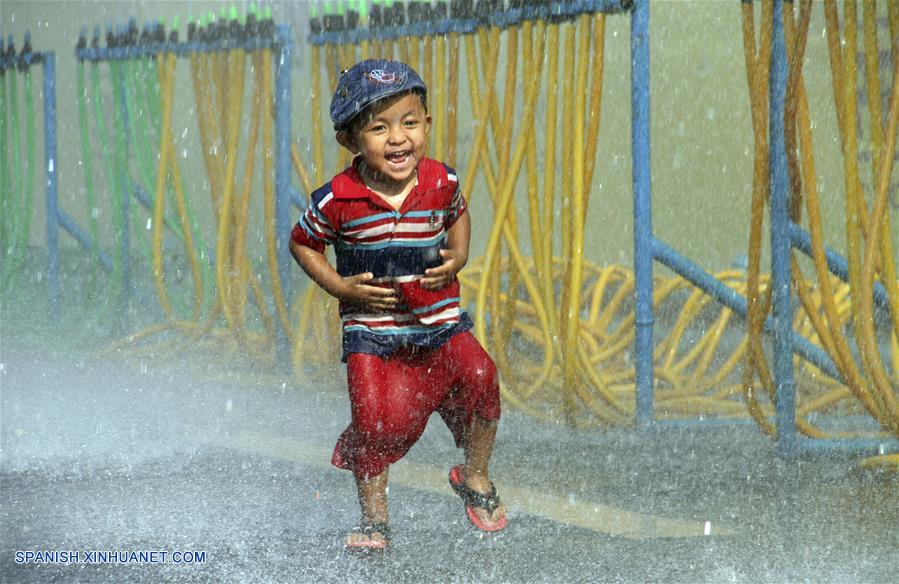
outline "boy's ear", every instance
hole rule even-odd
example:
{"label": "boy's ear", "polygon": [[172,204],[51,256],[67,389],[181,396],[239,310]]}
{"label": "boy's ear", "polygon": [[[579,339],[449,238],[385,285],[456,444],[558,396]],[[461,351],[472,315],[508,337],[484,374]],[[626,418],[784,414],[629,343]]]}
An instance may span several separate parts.
{"label": "boy's ear", "polygon": [[349,132],[345,130],[341,130],[336,133],[336,139],[340,145],[344,147],[352,153],[357,154],[359,150],[353,135]]}

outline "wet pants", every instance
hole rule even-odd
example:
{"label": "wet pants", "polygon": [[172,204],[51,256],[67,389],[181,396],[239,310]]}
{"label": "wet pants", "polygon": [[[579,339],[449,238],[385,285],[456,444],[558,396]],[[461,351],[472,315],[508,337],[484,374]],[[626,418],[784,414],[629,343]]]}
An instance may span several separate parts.
{"label": "wet pants", "polygon": [[409,348],[384,356],[351,352],[347,362],[348,384],[351,407],[351,423],[339,438],[332,457],[332,463],[339,468],[351,470],[356,477],[364,478],[378,476],[392,463],[403,457],[422,434],[431,414],[437,411],[451,431],[457,447],[464,447],[473,413],[486,420],[497,420],[500,416],[499,386],[494,362],[470,332],[455,334],[445,345],[435,349]]}

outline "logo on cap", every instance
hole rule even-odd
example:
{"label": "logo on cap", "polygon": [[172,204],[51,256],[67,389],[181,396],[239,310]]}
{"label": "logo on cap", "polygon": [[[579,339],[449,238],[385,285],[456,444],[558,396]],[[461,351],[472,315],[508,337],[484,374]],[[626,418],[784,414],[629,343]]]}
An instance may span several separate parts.
{"label": "logo on cap", "polygon": [[388,72],[382,69],[373,69],[369,74],[370,78],[380,83],[387,84],[392,84],[397,82],[397,73],[393,72]]}

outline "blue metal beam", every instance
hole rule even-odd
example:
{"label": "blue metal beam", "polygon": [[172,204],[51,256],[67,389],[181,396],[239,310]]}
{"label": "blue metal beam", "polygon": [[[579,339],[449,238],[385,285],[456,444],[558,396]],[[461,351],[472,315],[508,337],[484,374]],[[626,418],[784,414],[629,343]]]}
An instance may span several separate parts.
{"label": "blue metal beam", "polygon": [[[812,245],[811,238],[808,232],[791,221],[789,224],[790,237],[792,245],[810,257],[812,257]],[[845,282],[849,281],[847,261],[841,256],[830,248],[825,245],[825,254],[829,270],[835,275]],[[887,291],[881,282],[874,282],[874,300],[877,305],[887,310],[891,310]],[[899,318],[898,314],[892,318]]]}
{"label": "blue metal beam", "polygon": [[[86,249],[90,251],[94,251],[98,243],[92,241],[90,237],[77,223],[74,219],[62,210],[57,208],[56,212],[58,220],[57,225],[62,227],[78,242]],[[108,273],[112,271],[113,263],[109,255],[100,248],[96,253],[102,265]]]}
{"label": "blue metal beam", "polygon": [[[655,259],[695,285],[746,320],[747,300],[735,290],[726,285],[685,257],[678,253],[665,243],[653,238],[653,252]],[[788,335],[791,351],[799,355],[836,380],[843,382],[842,376],[827,353],[794,331],[790,326]],[[769,315],[764,322],[764,331],[772,336],[776,334],[776,319]]]}

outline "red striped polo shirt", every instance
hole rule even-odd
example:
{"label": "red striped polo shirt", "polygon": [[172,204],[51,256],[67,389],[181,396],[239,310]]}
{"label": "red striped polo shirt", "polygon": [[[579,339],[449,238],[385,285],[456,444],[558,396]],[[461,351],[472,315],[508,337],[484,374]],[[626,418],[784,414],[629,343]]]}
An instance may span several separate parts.
{"label": "red striped polo shirt", "polygon": [[371,285],[395,288],[399,301],[393,311],[373,313],[344,301],[340,302],[339,310],[343,328],[343,361],[349,353],[358,352],[385,355],[406,346],[439,347],[455,334],[470,329],[473,323],[460,305],[460,287],[457,279],[441,290],[425,290],[419,285],[426,269],[442,264],[438,251],[446,246],[447,231],[467,209],[455,171],[446,165],[426,157],[418,164],[418,183],[407,196],[399,210],[394,209],[366,186],[357,170],[358,156],[354,164],[312,193],[310,204],[293,229],[291,237],[297,243],[322,252],[326,245],[333,245],[336,253],[336,270],[343,278],[370,271],[374,276]]}

